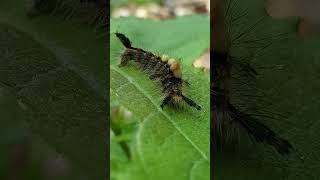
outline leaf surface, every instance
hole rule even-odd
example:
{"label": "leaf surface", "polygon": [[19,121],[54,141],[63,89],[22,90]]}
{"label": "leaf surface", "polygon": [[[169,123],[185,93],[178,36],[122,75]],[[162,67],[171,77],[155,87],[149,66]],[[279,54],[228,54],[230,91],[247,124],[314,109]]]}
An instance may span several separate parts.
{"label": "leaf surface", "polygon": [[[130,175],[130,179],[173,179],[177,180],[197,178],[202,179],[209,177],[209,169],[210,153],[209,149],[210,139],[210,109],[209,96],[210,88],[209,84],[210,80],[209,75],[196,68],[192,67],[192,62],[201,56],[209,46],[209,18],[202,16],[191,16],[165,21],[155,21],[132,18],[111,19],[111,65],[110,70],[111,85],[110,89],[111,95],[111,101],[117,101],[119,105],[123,106],[127,109],[132,112],[134,117],[140,120],[139,130],[136,135],[135,142],[133,146],[134,158],[129,167],[136,170],[124,171],[123,177],[126,177]],[[192,84],[185,88],[184,93],[202,107],[201,112],[187,106],[177,109],[167,106],[162,110],[160,106],[162,98],[161,91],[161,86],[156,82],[149,80],[147,75],[137,69],[134,65],[120,68],[118,66],[119,62],[119,55],[123,49],[122,45],[115,36],[114,32],[120,32],[129,37],[134,47],[142,48],[159,55],[166,54],[175,59],[180,59],[182,66],[182,70],[183,78]]]}

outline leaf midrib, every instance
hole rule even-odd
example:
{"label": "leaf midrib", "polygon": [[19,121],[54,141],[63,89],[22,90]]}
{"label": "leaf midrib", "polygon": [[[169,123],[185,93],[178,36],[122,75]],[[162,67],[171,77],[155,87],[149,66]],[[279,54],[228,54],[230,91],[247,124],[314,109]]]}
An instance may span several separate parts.
{"label": "leaf midrib", "polygon": [[136,83],[124,72],[116,68],[112,65],[110,65],[110,68],[113,70],[118,73],[126,79],[128,80],[128,82],[135,86],[137,89],[139,91],[154,105],[158,112],[160,112],[173,126],[184,139],[186,139],[187,142],[191,144],[191,145],[201,156],[204,160],[208,161],[208,158],[204,152],[195,144],[192,141],[178,126],[170,117],[168,114],[163,111],[162,110],[157,104],[156,102],[152,100],[151,96],[145,91]]}

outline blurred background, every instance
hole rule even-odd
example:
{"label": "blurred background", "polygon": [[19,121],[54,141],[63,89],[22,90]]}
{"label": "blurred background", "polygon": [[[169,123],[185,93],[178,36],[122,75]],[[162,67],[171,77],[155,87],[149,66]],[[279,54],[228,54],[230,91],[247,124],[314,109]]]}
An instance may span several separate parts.
{"label": "blurred background", "polygon": [[[105,58],[105,48],[102,37],[102,26],[106,26],[107,14],[106,0],[93,1],[89,0],[65,0],[63,5],[61,0],[0,0],[0,124],[0,180],[62,180],[73,179],[82,180],[103,179],[101,178],[92,178],[94,173],[88,168],[80,169],[79,167],[84,165],[74,160],[68,159],[73,150],[76,153],[84,152],[93,147],[73,147],[79,139],[85,143],[86,134],[96,142],[100,143],[96,137],[100,130],[92,128],[92,134],[84,130],[91,129],[87,125],[95,120],[98,126],[107,126],[105,113],[102,121],[92,116],[94,112],[82,118],[91,120],[84,124],[82,120],[74,121],[68,116],[74,117],[71,112],[67,112],[66,108],[48,107],[53,104],[41,104],[42,107],[55,109],[53,114],[36,111],[43,115],[31,120],[25,113],[26,106],[19,99],[15,86],[27,87],[27,85],[15,84],[16,77],[25,77],[29,75],[21,74],[26,72],[30,73],[39,66],[38,61],[45,61],[43,69],[47,69],[53,63],[59,64],[61,69],[68,69],[66,61],[73,60],[69,57],[77,54],[77,61],[75,65],[83,65],[85,69],[90,69],[90,63],[103,67],[96,62],[102,62]],[[102,171],[97,167],[93,167],[105,177],[107,169],[107,149],[100,148],[94,152],[104,164]],[[98,166],[99,163],[89,154],[83,153],[83,160],[90,166]],[[60,152],[62,146],[66,147],[65,153],[58,153],[58,148],[48,143],[48,139],[61,145]],[[59,121],[52,121],[51,117],[69,121],[59,126],[65,126],[66,129],[58,129]],[[95,51],[82,45],[81,39],[89,38],[87,42]],[[77,99],[94,96],[91,90]],[[69,52],[60,54],[49,48],[53,47],[64,51]],[[24,67],[14,64],[14,60],[20,60],[20,64],[27,62]],[[104,129],[104,136],[100,136],[103,140],[101,144],[106,145],[107,140]],[[71,129],[78,129],[82,132],[75,136]],[[81,52],[73,48],[77,45],[82,46]],[[105,69],[102,70],[103,80],[106,80]],[[76,73],[69,71],[75,77],[82,80]],[[44,101],[52,97],[43,97],[37,93]],[[64,136],[61,132],[66,131],[70,134]],[[48,92],[47,88],[42,88],[41,92]],[[80,117],[84,110],[81,112],[76,112]],[[105,153],[105,158],[98,151]],[[72,44],[71,49],[66,41]],[[63,65],[59,60],[65,60]],[[37,104],[37,98],[32,103]],[[99,73],[96,68],[92,71]],[[63,94],[61,98],[69,95]],[[77,92],[72,92],[76,97]],[[23,80],[22,83],[30,83]],[[71,94],[69,101],[73,99]],[[73,32],[71,36],[69,29]],[[23,55],[16,53],[20,51]],[[83,35],[79,36],[82,30]],[[36,74],[35,79],[40,75]],[[56,6],[59,2],[61,6]],[[104,36],[108,33],[104,31]],[[87,90],[83,88],[83,93]],[[67,101],[61,103],[67,104]]]}
{"label": "blurred background", "polygon": [[[24,115],[21,109],[21,105],[16,99],[15,95],[4,85],[0,83],[0,120],[1,124],[0,129],[0,180],[54,180],[75,179],[79,180],[90,179],[83,174],[75,165],[61,154],[57,153],[54,148],[49,146],[39,138],[34,136],[30,131]],[[111,17],[116,18],[130,16],[159,20],[173,19],[178,16],[184,16],[194,14],[210,14],[210,0],[110,0],[111,8]],[[302,35],[320,32],[320,26],[319,13],[320,5],[318,0],[309,0],[305,1],[299,0],[269,0],[267,8],[270,15],[278,18],[282,18],[290,16],[300,16],[303,20],[299,26]],[[195,61],[194,65],[208,70],[210,66],[209,53],[207,52],[197,61]],[[120,109],[113,110],[113,118],[122,120],[123,116],[119,117],[119,113],[130,119],[130,114]],[[23,6],[28,5],[35,1],[26,0]]]}
{"label": "blurred background", "polygon": [[298,31],[301,36],[304,37],[320,33],[320,11],[319,13],[320,5],[320,1],[318,0],[268,0],[267,3],[267,12],[268,12],[270,16],[281,19],[282,18],[293,17],[297,17],[301,18],[301,21],[298,26]]}
{"label": "blurred background", "polygon": [[[165,20],[172,19],[176,17],[196,14],[200,14],[210,16],[210,0],[111,0],[111,17],[114,18],[133,16],[140,18],[143,18],[157,20]],[[210,54],[208,49],[200,58],[194,61],[194,66],[202,69],[207,72],[210,68]]]}
{"label": "blurred background", "polygon": [[134,16],[142,18],[157,19],[163,20],[173,18],[177,16],[182,16],[196,14],[209,14],[210,8],[210,0],[111,0],[111,13],[112,17],[119,17]]}
{"label": "blurred background", "polygon": [[26,123],[26,119],[22,112],[18,103],[15,99],[15,95],[4,88],[0,84],[0,120],[1,124],[0,129],[0,180],[54,180],[58,179],[64,180],[77,177],[81,180],[80,172],[74,169],[67,159],[62,157],[62,155],[57,153],[54,149],[48,146],[40,137],[34,136],[32,134],[28,128],[28,124]]}

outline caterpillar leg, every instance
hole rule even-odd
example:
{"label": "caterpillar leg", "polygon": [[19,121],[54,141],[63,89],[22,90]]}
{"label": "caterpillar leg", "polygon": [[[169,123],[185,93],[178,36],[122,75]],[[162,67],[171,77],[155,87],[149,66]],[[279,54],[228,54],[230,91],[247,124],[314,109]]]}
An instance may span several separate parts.
{"label": "caterpillar leg", "polygon": [[198,105],[192,100],[182,95],[181,96],[182,98],[189,106],[194,107],[198,110],[201,110],[201,107]]}
{"label": "caterpillar leg", "polygon": [[128,63],[131,58],[129,55],[124,54],[124,55],[121,56],[121,61],[119,65],[117,66],[122,67],[128,64]]}
{"label": "caterpillar leg", "polygon": [[172,98],[170,96],[166,96],[162,102],[163,103],[159,106],[163,109],[164,106],[168,104],[172,101]]}
{"label": "caterpillar leg", "polygon": [[190,83],[188,81],[184,80],[182,80],[183,82],[184,83],[189,86],[190,86]]}
{"label": "caterpillar leg", "polygon": [[153,74],[149,76],[149,78],[150,80],[154,80],[159,78],[163,75],[161,74]]}

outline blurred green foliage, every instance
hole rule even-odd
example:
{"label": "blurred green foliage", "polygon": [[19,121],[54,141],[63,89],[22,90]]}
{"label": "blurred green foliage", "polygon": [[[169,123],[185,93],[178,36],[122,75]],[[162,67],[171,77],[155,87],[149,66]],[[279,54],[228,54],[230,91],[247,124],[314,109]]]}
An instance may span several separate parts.
{"label": "blurred green foliage", "polygon": [[161,2],[161,0],[111,0],[110,3],[111,6],[111,10],[113,10],[122,6],[125,6],[130,4],[141,5],[151,3],[156,3],[160,4]]}
{"label": "blurred green foliage", "polygon": [[[261,118],[260,120],[271,128],[282,137],[286,139],[293,145],[294,149],[288,156],[282,156],[269,146],[266,146],[259,143],[253,143],[245,134],[241,134],[239,149],[239,153],[230,152],[227,147],[212,156],[216,159],[213,174],[214,179],[218,179],[229,180],[233,179],[242,180],[257,180],[282,179],[295,180],[302,179],[315,180],[320,177],[320,173],[315,169],[320,169],[319,159],[320,155],[319,149],[320,145],[319,136],[319,131],[315,130],[320,128],[319,118],[320,100],[319,92],[320,86],[319,80],[320,60],[320,52],[319,54],[320,41],[319,37],[315,37],[304,39],[297,36],[297,29],[298,19],[294,18],[277,20],[270,17],[266,14],[264,0],[246,0],[239,3],[232,1],[229,11],[229,16],[236,21],[232,25],[232,37],[237,37],[241,32],[245,32],[240,41],[235,44],[231,51],[237,53],[237,57],[242,60],[251,62],[251,65],[257,69],[258,74],[257,79],[245,83],[252,83],[255,92],[263,93],[263,97],[256,96],[248,91],[241,91],[248,95],[249,100],[243,101],[238,101],[234,98],[236,102],[245,104],[245,107],[251,106],[264,115],[276,117],[274,118]],[[221,1],[227,7],[229,1]],[[254,51],[262,47],[262,50],[256,52]],[[245,14],[242,18],[238,18],[241,14]],[[255,56],[249,56],[251,52]],[[279,118],[278,114],[284,115]]]}
{"label": "blurred green foliage", "polygon": [[[20,175],[19,179],[102,179],[107,176],[108,162],[107,146],[108,140],[106,97],[106,86],[108,75],[106,68],[105,39],[103,30],[78,21],[77,17],[65,17],[65,14],[56,15],[46,14],[30,18],[26,14],[25,4],[18,0],[6,0],[0,2],[0,86],[1,134],[0,143],[2,153],[0,158],[1,175],[8,177],[7,174]],[[60,167],[67,167],[66,172],[58,173]],[[18,166],[11,166],[16,162],[17,157]],[[54,162],[58,159],[64,159],[60,162]],[[26,160],[19,160],[20,156]]]}

